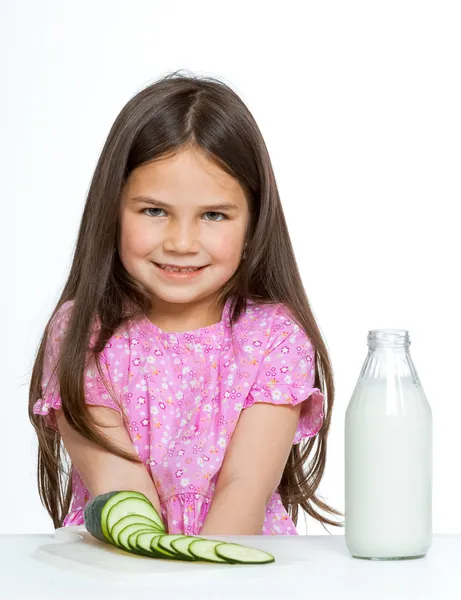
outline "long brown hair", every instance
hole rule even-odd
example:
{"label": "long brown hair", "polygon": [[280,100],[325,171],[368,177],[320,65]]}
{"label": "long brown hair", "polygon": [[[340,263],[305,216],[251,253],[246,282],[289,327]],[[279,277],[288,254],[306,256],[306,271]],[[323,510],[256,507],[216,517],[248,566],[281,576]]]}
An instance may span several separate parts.
{"label": "long brown hair", "polygon": [[[44,330],[32,371],[29,395],[29,417],[38,437],[38,457],[37,472],[40,497],[56,528],[60,526],[69,509],[72,495],[70,472],[64,467],[61,438],[58,431],[45,425],[43,417],[33,414],[33,405],[42,395],[42,378],[45,346],[51,321],[64,302],[73,300],[73,307],[56,370],[64,415],[72,427],[82,436],[116,454],[134,461],[140,460],[112,446],[97,430],[85,403],[83,384],[84,365],[89,353],[96,358],[116,329],[130,318],[148,313],[154,300],[151,294],[124,269],[117,252],[120,201],[123,187],[130,173],[144,163],[171,155],[187,147],[194,147],[239,181],[246,194],[250,210],[250,221],[247,234],[246,258],[220,292],[220,303],[232,296],[231,325],[245,312],[247,298],[262,303],[284,303],[291,311],[293,318],[308,335],[316,351],[316,369],[315,384],[325,394],[324,423],[317,436],[292,447],[279,487],[283,504],[296,524],[299,506],[323,525],[344,526],[330,517],[343,514],[328,506],[316,493],[324,472],[330,423],[334,399],[334,382],[328,352],[306,297],[291,243],[269,155],[258,126],[241,98],[225,83],[215,78],[175,72],[162,77],[133,96],[122,109],[111,128],[95,169],[85,204],[70,272],[59,300]],[[95,319],[99,325],[96,343],[91,348],[90,339]]]}

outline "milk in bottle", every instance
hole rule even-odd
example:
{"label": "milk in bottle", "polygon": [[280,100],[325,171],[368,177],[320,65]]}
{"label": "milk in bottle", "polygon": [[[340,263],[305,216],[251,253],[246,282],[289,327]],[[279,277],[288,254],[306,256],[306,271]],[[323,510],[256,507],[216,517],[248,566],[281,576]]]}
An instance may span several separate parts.
{"label": "milk in bottle", "polygon": [[353,557],[382,560],[416,558],[426,555],[432,541],[432,413],[409,352],[410,340],[407,330],[371,330],[368,335],[369,351],[346,412],[345,429],[345,540],[348,548]]}

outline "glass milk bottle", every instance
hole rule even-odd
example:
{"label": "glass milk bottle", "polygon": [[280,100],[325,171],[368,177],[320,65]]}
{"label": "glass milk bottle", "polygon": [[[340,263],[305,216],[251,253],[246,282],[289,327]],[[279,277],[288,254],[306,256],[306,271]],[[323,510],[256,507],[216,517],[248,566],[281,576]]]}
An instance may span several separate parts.
{"label": "glass milk bottle", "polygon": [[396,329],[377,329],[368,332],[368,353],[346,412],[345,425],[345,537],[347,548],[353,557],[380,560],[420,558],[426,554],[432,542],[432,412],[420,382],[409,351],[410,341],[408,331]]}

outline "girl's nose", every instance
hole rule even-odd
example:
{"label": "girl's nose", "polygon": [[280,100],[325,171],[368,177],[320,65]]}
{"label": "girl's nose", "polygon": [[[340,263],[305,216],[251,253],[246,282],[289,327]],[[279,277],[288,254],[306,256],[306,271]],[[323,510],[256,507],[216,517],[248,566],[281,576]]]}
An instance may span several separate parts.
{"label": "girl's nose", "polygon": [[199,251],[200,247],[199,233],[197,228],[187,223],[185,223],[170,230],[166,235],[164,244],[165,250],[175,252],[182,253],[195,252]]}

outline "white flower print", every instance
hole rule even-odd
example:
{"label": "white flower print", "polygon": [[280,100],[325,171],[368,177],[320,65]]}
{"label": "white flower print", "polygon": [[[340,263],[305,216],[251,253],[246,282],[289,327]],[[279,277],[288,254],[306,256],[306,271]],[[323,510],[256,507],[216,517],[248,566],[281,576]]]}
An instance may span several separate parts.
{"label": "white flower print", "polygon": [[145,403],[146,402],[146,398],[143,396],[139,396],[141,397],[138,397],[137,401],[138,405],[141,405]]}
{"label": "white flower print", "polygon": [[179,469],[180,470],[176,471],[176,474],[175,474],[177,478],[181,478],[183,474],[183,470]]}
{"label": "white flower print", "polygon": [[287,375],[284,379],[284,382],[289,385],[290,384],[292,383],[292,379],[291,375]]}
{"label": "white flower print", "polygon": [[210,403],[203,405],[203,410],[207,412],[211,412],[212,410],[212,405]]}
{"label": "white flower print", "polygon": [[234,410],[239,411],[241,411],[243,406],[243,403],[239,402],[241,403],[238,403],[234,404]]}
{"label": "white flower print", "polygon": [[250,355],[253,351],[253,347],[250,345],[245,345],[244,348],[243,347],[245,353],[250,353]]}
{"label": "white flower print", "polygon": [[271,395],[273,400],[279,400],[281,398],[282,394],[280,390],[278,389],[274,389]]}
{"label": "white flower print", "polygon": [[287,354],[291,351],[290,350],[288,346],[284,346],[281,350],[281,353],[283,354]]}
{"label": "white flower print", "polygon": [[183,456],[185,452],[182,448],[181,450],[178,451],[177,456]]}
{"label": "white flower print", "polygon": [[201,467],[203,468],[204,466],[204,462],[202,458],[200,456],[197,460],[197,464]]}
{"label": "white flower print", "polygon": [[181,481],[181,486],[183,487],[187,487],[189,484],[189,479],[187,478],[182,478]]}
{"label": "white flower print", "polygon": [[146,360],[147,360],[147,362],[151,364],[155,363],[155,358],[152,356],[148,356]]}
{"label": "white flower print", "polygon": [[224,448],[226,445],[226,439],[222,437],[218,439],[218,442],[217,442],[220,447]]}
{"label": "white flower print", "polygon": [[153,405],[150,408],[150,413],[153,415],[157,415],[159,412],[159,410],[157,406]]}
{"label": "white flower print", "polygon": [[182,374],[185,375],[189,373],[190,371],[190,367],[184,367],[182,370]]}
{"label": "white flower print", "polygon": [[176,399],[181,400],[183,399],[184,395],[181,391],[178,391],[175,395]]}

